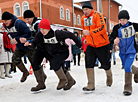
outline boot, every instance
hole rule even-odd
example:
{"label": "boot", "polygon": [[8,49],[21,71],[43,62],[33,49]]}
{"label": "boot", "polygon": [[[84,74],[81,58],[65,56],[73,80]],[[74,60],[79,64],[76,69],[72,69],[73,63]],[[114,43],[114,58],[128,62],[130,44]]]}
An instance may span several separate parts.
{"label": "boot", "polygon": [[83,90],[86,91],[91,91],[95,90],[95,79],[94,72],[94,68],[88,68],[86,69],[87,73],[88,83],[86,87],[83,87]]}
{"label": "boot", "polygon": [[22,62],[21,63],[17,65],[17,66],[22,73],[23,71],[23,75],[20,81],[20,82],[24,82],[27,78],[29,76],[29,72],[28,71]]}
{"label": "boot", "polygon": [[76,84],[76,82],[72,77],[68,71],[67,70],[66,75],[68,82],[66,86],[65,85],[64,90],[69,90],[72,86]]}
{"label": "boot", "polygon": [[40,65],[40,70],[42,67],[42,72],[43,73],[42,76],[43,74],[44,83],[47,78],[46,73],[45,75],[43,68],[43,64],[41,67]]}
{"label": "boot", "polygon": [[4,72],[4,65],[0,65],[0,70],[1,74],[0,77],[1,79],[5,79]]}
{"label": "boot", "polygon": [[135,83],[138,83],[138,68],[136,66],[132,65],[132,72],[134,75],[134,79]]}
{"label": "boot", "polygon": [[36,82],[37,80],[38,84],[36,87],[32,87],[31,91],[37,91],[45,89],[46,87],[44,83],[43,70],[43,68],[38,69],[40,70],[34,71],[35,78],[36,76]]}
{"label": "boot", "polygon": [[105,70],[107,78],[106,83],[106,85],[110,87],[112,84],[112,76],[111,67],[109,70]]}
{"label": "boot", "polygon": [[12,77],[9,73],[10,68],[10,64],[6,64],[6,70],[5,77],[12,78]]}
{"label": "boot", "polygon": [[116,65],[116,61],[114,61],[114,65]]}
{"label": "boot", "polygon": [[66,83],[67,83],[67,79],[64,73],[62,68],[61,68],[57,71],[55,71],[55,72],[59,79],[59,84],[58,82],[57,90],[59,90],[65,87]]}
{"label": "boot", "polygon": [[127,96],[131,95],[132,91],[132,73],[126,73],[125,71],[125,82],[123,94],[126,96]]}

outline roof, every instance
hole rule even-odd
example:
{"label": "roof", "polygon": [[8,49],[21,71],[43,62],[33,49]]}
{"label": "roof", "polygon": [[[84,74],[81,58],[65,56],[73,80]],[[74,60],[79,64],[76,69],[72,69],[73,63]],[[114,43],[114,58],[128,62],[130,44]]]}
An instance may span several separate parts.
{"label": "roof", "polygon": [[[81,0],[73,3],[81,3],[87,1],[97,1],[95,0],[85,0],[81,1]],[[114,0],[111,0],[116,3],[120,6],[122,6],[120,3]]]}
{"label": "roof", "polygon": [[82,10],[82,6],[81,6],[77,4],[73,4],[74,7],[79,9]]}
{"label": "roof", "polygon": [[111,0],[116,3],[120,6],[121,6],[123,5],[118,2],[114,0]]}

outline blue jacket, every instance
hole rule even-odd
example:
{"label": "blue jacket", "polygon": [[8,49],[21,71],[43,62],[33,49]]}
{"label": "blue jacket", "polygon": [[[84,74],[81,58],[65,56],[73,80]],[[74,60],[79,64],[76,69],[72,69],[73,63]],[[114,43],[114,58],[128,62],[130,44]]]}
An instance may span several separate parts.
{"label": "blue jacket", "polygon": [[31,36],[31,32],[29,28],[24,21],[17,19],[17,17],[13,15],[11,23],[9,27],[4,26],[8,32],[8,34],[10,34],[12,38],[15,38],[18,43],[17,42],[16,47],[22,50],[30,50],[28,48],[24,46],[24,43],[21,43],[19,39],[22,37],[26,38],[30,38]]}
{"label": "blue jacket", "polygon": [[[80,48],[77,47],[76,44],[74,45],[72,45],[72,54],[80,54],[81,52]],[[77,36],[77,37],[81,44],[82,45],[80,37]]]}
{"label": "blue jacket", "polygon": [[129,24],[129,20],[126,24],[121,26],[118,30],[118,38],[120,38],[119,47],[121,55],[122,54],[135,54],[136,52],[136,50],[134,46],[135,36],[135,32],[136,32],[134,28],[134,26]]}

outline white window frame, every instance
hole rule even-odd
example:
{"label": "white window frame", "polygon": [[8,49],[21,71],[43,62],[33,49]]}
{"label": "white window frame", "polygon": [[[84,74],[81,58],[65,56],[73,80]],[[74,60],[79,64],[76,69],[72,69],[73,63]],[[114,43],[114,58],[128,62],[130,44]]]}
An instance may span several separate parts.
{"label": "white window frame", "polygon": [[[21,7],[19,3],[15,3],[14,6],[13,10],[14,8],[14,15],[18,17],[21,17]],[[16,15],[16,7],[15,9],[16,5],[19,5],[20,9],[20,14],[18,15]]]}
{"label": "white window frame", "polygon": [[[64,9],[62,5],[60,8],[60,11],[60,19],[64,20],[65,19],[64,14]],[[61,15],[61,10],[62,9],[63,10],[62,13]],[[62,14],[63,15],[63,19],[62,16],[61,16]]]}
{"label": "white window frame", "polygon": [[[70,21],[70,10],[68,9],[66,9],[66,20],[69,21]],[[67,13],[68,13],[68,14],[67,15]]]}
{"label": "white window frame", "polygon": [[76,14],[74,12],[74,18],[73,16],[74,22],[75,25],[76,23]]}
{"label": "white window frame", "polygon": [[[81,21],[80,16],[79,14],[77,17],[77,24],[80,25],[81,25]],[[79,21],[78,19],[79,17]]]}
{"label": "white window frame", "polygon": [[23,1],[22,4],[22,17],[25,10],[24,9],[24,4],[27,3],[28,9],[26,10],[29,10],[29,3],[27,1]]}

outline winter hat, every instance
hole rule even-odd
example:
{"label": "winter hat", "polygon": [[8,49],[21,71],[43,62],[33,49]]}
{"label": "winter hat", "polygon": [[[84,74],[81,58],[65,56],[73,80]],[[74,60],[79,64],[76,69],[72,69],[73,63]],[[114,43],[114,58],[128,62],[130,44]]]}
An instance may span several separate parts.
{"label": "winter hat", "polygon": [[35,17],[35,16],[32,10],[26,10],[23,15],[25,20],[25,18],[30,18]]}
{"label": "winter hat", "polygon": [[74,31],[74,34],[77,34],[78,37],[78,32],[76,31]]}
{"label": "winter hat", "polygon": [[45,29],[50,30],[51,27],[50,24],[49,20],[43,18],[40,22],[39,25],[39,30],[41,28]]}
{"label": "winter hat", "polygon": [[2,14],[2,20],[8,20],[12,19],[13,15],[10,13],[6,11]]}
{"label": "winter hat", "polygon": [[92,4],[88,1],[87,1],[83,3],[82,8],[83,9],[84,8],[88,8],[93,9]]}
{"label": "winter hat", "polygon": [[120,11],[118,15],[118,19],[128,19],[128,21],[130,17],[128,11],[127,10],[123,10],[121,11]]}

